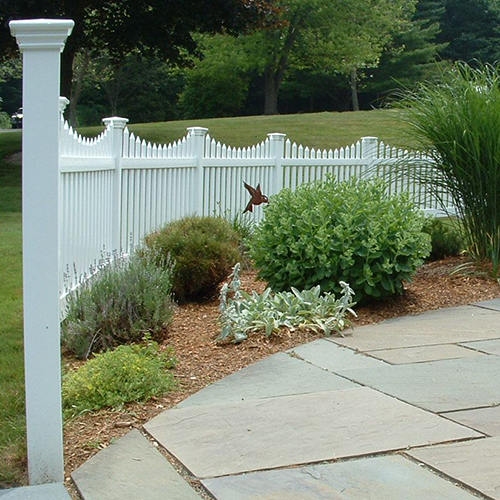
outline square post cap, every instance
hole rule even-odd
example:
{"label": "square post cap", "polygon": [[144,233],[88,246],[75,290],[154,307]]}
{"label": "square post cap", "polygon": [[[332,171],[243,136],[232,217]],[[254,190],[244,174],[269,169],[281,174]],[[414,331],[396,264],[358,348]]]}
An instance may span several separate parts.
{"label": "square post cap", "polygon": [[54,49],[62,52],[67,38],[71,34],[74,24],[74,20],[58,19],[32,19],[28,20],[14,20],[9,23],[11,33],[16,39],[21,51],[28,50]]}

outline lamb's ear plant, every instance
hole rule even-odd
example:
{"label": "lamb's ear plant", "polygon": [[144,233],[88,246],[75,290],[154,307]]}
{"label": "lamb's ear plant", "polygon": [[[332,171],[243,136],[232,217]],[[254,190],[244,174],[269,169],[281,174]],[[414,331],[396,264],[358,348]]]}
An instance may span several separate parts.
{"label": "lamb's ear plant", "polygon": [[407,126],[408,136],[416,149],[431,159],[431,168],[428,160],[422,160],[421,165],[400,165],[401,170],[429,188],[439,197],[446,192],[450,194],[463,227],[469,253],[477,264],[490,266],[492,276],[498,279],[500,270],[500,69],[496,66],[487,65],[477,68],[473,68],[464,63],[457,63],[452,69],[443,72],[438,83],[424,83],[415,91],[403,96],[401,103],[405,111],[402,115]]}
{"label": "lamb's ear plant", "polygon": [[328,335],[335,333],[340,334],[351,323],[346,317],[348,313],[354,315],[352,298],[354,293],[347,283],[341,282],[342,292],[338,300],[333,293],[322,293],[319,285],[309,290],[300,291],[292,287],[292,292],[280,292],[275,294],[268,288],[261,294],[254,292],[250,294],[240,290],[239,263],[233,268],[232,281],[223,285],[220,295],[220,304],[222,331],[217,340],[224,341],[232,340],[235,344],[247,340],[249,333],[262,332],[268,337],[282,327],[288,327],[291,331],[299,329],[308,329]]}

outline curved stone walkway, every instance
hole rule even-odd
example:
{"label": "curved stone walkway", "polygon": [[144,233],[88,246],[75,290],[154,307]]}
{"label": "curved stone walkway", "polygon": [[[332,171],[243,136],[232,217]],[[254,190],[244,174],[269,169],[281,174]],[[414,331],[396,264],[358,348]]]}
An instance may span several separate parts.
{"label": "curved stone walkway", "polygon": [[[202,498],[221,500],[444,500],[500,499],[500,299],[468,306],[446,309],[357,328],[352,336],[319,340],[273,356],[217,382],[156,417],[144,426],[144,433],[134,430],[80,467],[72,476],[84,500],[144,499],[153,500],[194,500]],[[177,460],[184,472],[179,474],[159,450],[163,449]]]}

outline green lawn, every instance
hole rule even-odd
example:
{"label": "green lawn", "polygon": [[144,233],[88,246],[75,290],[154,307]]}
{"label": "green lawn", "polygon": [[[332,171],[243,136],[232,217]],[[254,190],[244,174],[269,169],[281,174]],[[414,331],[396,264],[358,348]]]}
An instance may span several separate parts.
{"label": "green lawn", "polygon": [[[186,133],[186,128],[190,126],[200,126],[208,128],[210,136],[230,146],[242,147],[253,145],[265,139],[268,133],[276,132],[285,133],[293,141],[313,148],[334,148],[349,145],[364,136],[376,136],[396,147],[402,145],[402,125],[399,119],[400,112],[395,110],[374,110],[355,112],[329,112],[309,114],[240,117],[234,118],[204,119],[158,123],[128,125],[131,131],[145,140],[163,144],[182,138]],[[102,131],[102,127],[83,128],[82,133],[92,136]]]}
{"label": "green lawn", "polygon": [[5,157],[19,151],[21,147],[21,132],[17,133],[0,134],[0,305],[0,460],[2,464],[0,468],[0,485],[20,483],[25,480],[23,464],[25,453],[24,385],[22,327],[22,253],[21,186],[21,168],[17,165],[4,161]]}
{"label": "green lawn", "polygon": [[[0,464],[0,486],[21,483],[26,480],[23,462],[25,455],[24,388],[22,334],[22,310],[21,173],[19,166],[5,161],[5,157],[21,150],[21,132],[0,134],[0,343]],[[394,145],[401,145],[402,130],[397,112],[388,110],[376,110],[367,112],[349,113],[327,113],[292,115],[246,117],[226,119],[196,120],[137,125],[131,125],[131,130],[147,140],[161,143],[179,139],[184,135],[188,126],[204,126],[209,128],[211,136],[231,146],[247,146],[263,140],[268,132],[285,132],[291,139],[310,147],[330,148],[349,145],[363,136],[377,136]],[[88,135],[93,135],[103,129],[95,128],[82,130]]]}

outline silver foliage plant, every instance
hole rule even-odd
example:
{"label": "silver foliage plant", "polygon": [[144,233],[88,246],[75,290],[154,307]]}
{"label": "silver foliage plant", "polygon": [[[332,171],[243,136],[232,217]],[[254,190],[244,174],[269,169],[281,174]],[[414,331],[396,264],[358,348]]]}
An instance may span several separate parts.
{"label": "silver foliage plant", "polygon": [[220,304],[222,331],[217,340],[231,340],[235,343],[239,343],[247,339],[250,333],[263,331],[268,337],[282,327],[288,327],[291,331],[299,329],[309,329],[329,335],[333,333],[341,334],[345,327],[352,325],[347,317],[347,313],[357,316],[352,308],[355,304],[352,299],[354,292],[346,282],[340,282],[342,289],[340,296],[337,300],[333,293],[321,294],[321,290],[319,285],[308,290],[300,291],[292,287],[290,292],[273,293],[269,287],[261,294],[254,292],[250,294],[240,290],[240,263],[233,268],[230,283],[224,283],[220,293]]}

